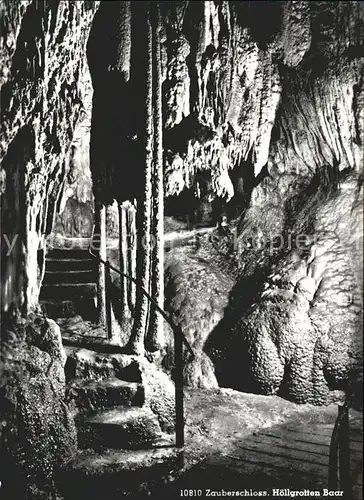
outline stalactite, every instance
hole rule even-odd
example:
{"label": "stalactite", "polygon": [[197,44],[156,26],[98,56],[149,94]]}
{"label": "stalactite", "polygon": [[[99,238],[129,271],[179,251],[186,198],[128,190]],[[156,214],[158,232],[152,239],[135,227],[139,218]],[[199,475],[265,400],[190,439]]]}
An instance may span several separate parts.
{"label": "stalactite", "polygon": [[[126,88],[125,84],[129,81],[130,77],[131,51],[131,23],[132,19],[131,10],[131,5],[130,1],[119,2],[119,15],[117,20],[116,35],[116,59],[115,68],[121,75],[121,81],[124,86],[120,88],[120,92],[126,92]],[[120,269],[123,273],[130,274],[128,263],[127,219],[128,203],[119,203],[118,207],[119,213],[119,259]],[[128,293],[128,286],[127,279],[121,275],[120,280],[121,306],[121,320],[123,324],[130,316],[130,312],[127,295]]]}
{"label": "stalactite", "polygon": [[[163,176],[163,143],[162,136],[163,132],[162,113],[161,61],[160,52],[160,16],[158,3],[153,3],[153,71],[153,88],[154,104],[153,108],[154,130],[154,153],[152,197],[153,201],[152,238],[152,258],[151,273],[152,285],[151,289],[153,297],[162,309],[164,305],[164,201]],[[150,321],[149,332],[147,340],[147,349],[151,351],[157,350],[162,347],[164,342],[163,329],[163,319],[156,310],[152,307]]]}
{"label": "stalactite", "polygon": [[131,47],[131,1],[121,1],[120,4],[120,16],[118,20],[117,37],[117,46],[116,69],[121,72],[125,81],[129,81],[130,73]]}
{"label": "stalactite", "polygon": [[[151,226],[151,181],[153,154],[153,126],[152,103],[152,36],[150,18],[150,7],[149,2],[143,5],[145,20],[146,38],[145,45],[146,51],[145,86],[145,90],[143,116],[143,136],[141,142],[144,156],[143,161],[143,188],[137,206],[137,276],[140,282],[141,287],[148,292],[150,284],[150,266],[151,236],[150,232]],[[136,291],[136,302],[134,323],[132,334],[127,349],[137,354],[144,354],[144,340],[149,306],[149,302],[139,288]]]}
{"label": "stalactite", "polygon": [[163,94],[164,106],[163,110],[164,116],[164,128],[170,128],[181,122],[183,118],[189,115],[190,111],[190,79],[186,60],[190,53],[190,46],[182,32],[177,32],[170,44],[168,48],[168,59],[166,75],[166,79],[163,86]]}

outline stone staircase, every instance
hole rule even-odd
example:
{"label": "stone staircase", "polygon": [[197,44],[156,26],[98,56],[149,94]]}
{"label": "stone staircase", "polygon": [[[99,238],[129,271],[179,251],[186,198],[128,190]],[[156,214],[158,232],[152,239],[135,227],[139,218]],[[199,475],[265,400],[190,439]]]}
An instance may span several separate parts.
{"label": "stone staircase", "polygon": [[96,280],[96,262],[90,255],[86,249],[53,249],[48,251],[46,257],[45,274],[40,294],[40,303],[43,310],[46,315],[51,318],[70,317],[80,314],[85,319],[94,320],[95,316]]}
{"label": "stone staircase", "polygon": [[65,347],[67,358],[65,370],[67,384],[66,393],[66,401],[75,420],[79,452],[71,461],[64,465],[59,475],[59,488],[64,500],[97,499],[115,500],[124,497],[147,496],[150,491],[167,483],[170,477],[181,467],[182,452],[174,447],[174,405],[173,384],[165,374],[144,358],[120,353],[120,349],[114,348],[103,349],[99,345],[95,351],[92,346],[82,347],[69,345]]}

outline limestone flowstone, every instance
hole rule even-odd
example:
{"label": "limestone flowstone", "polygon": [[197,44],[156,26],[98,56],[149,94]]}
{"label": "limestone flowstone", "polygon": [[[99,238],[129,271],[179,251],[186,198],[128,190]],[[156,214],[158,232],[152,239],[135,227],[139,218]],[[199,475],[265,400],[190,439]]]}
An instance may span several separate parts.
{"label": "limestone flowstone", "polygon": [[[235,291],[235,310],[231,305],[226,316],[232,318],[229,330],[224,342],[221,332],[210,339],[209,352],[215,362],[219,382],[241,390],[267,394],[277,394],[300,403],[325,404],[347,400],[354,406],[361,407],[362,359],[362,265],[360,237],[363,217],[362,198],[362,185],[357,175],[353,173],[344,177],[337,191],[326,193],[324,187],[316,186],[314,192],[306,192],[301,205],[296,205],[295,219],[288,233],[284,235],[284,243],[280,249],[274,247],[268,238],[258,247],[243,250],[240,259],[247,264]],[[252,209],[246,216],[244,230],[248,231],[257,213]],[[292,236],[301,234],[301,244]],[[287,234],[291,236],[291,246],[287,242]],[[241,314],[236,311],[241,303]]]}
{"label": "limestone flowstone", "polygon": [[65,386],[64,365],[66,357],[63,349],[59,327],[53,321],[37,316],[32,316],[28,319],[2,326],[1,357],[2,372],[1,381],[1,436],[2,440],[1,461],[4,467],[1,488],[5,498],[42,498],[54,494],[56,469],[76,452],[76,433],[74,424],[65,402]]}
{"label": "limestone flowstone", "polygon": [[[175,323],[181,326],[183,332],[194,351],[195,359],[191,361],[186,351],[184,355],[184,381],[188,386],[213,389],[218,387],[213,365],[210,358],[205,352],[205,345],[209,335],[222,319],[224,315],[224,309],[228,303],[229,292],[233,285],[232,279],[224,274],[213,262],[203,262],[199,254],[183,248],[176,248],[168,254],[166,261],[166,294],[167,306]],[[174,340],[170,334],[166,355],[163,363],[168,367],[173,366]]]}

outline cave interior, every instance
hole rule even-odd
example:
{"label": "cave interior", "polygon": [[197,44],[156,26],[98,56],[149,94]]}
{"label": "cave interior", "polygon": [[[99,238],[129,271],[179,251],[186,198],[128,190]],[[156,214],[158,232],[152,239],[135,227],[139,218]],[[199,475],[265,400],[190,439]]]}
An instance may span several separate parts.
{"label": "cave interior", "polygon": [[[347,500],[362,496],[362,427],[363,273],[364,19],[364,4],[359,1],[128,1],[4,0],[0,7],[1,106],[0,171],[1,221],[1,277],[0,490],[8,500],[60,500],[146,498],[151,495],[202,496],[207,488],[248,488],[252,499],[261,488],[268,499],[275,487],[325,491],[342,492]],[[340,479],[332,482],[330,442],[338,409],[347,440],[340,441]]]}

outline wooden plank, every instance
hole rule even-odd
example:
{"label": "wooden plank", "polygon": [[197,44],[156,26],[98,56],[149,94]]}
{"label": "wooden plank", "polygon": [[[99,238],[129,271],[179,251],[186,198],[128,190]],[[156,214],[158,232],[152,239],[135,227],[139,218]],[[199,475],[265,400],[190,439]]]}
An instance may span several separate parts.
{"label": "wooden plank", "polygon": [[[216,456],[210,457],[204,461],[204,465],[208,469],[210,474],[215,466],[220,473],[222,468],[234,471],[247,478],[244,483],[256,484],[260,484],[260,480],[264,481],[264,487],[268,481],[274,487],[293,487],[291,486],[306,488],[315,487],[319,489],[327,486],[327,476],[324,472],[319,474],[308,471],[302,471],[298,472],[290,466],[277,465],[277,463],[271,464],[263,464],[252,456],[247,461],[245,458],[234,453],[234,454]],[[259,483],[254,478],[255,476],[259,477]]]}
{"label": "wooden plank", "polygon": [[[279,436],[270,436],[259,434],[255,439],[248,437],[247,442],[259,443],[267,449],[271,445],[273,445],[282,448],[286,448],[299,451],[303,451],[324,456],[328,456],[328,447],[325,445],[309,442],[311,441],[294,441],[289,437],[285,435]],[[247,441],[244,440],[242,444],[243,444]]]}
{"label": "wooden plank", "polygon": [[318,464],[304,461],[296,457],[285,457],[269,452],[266,448],[264,452],[251,449],[244,449],[239,447],[237,451],[238,456],[243,460],[249,462],[254,463],[263,467],[267,466],[272,467],[289,469],[293,471],[308,473],[326,478],[328,473],[328,466],[323,464]]}
{"label": "wooden plank", "polygon": [[[291,432],[296,432],[306,434],[324,436],[331,437],[335,425],[330,426],[322,425],[323,426],[318,425],[310,426],[294,426],[290,425],[284,428]],[[363,442],[363,434],[362,429],[350,427],[349,434],[353,441]]]}
{"label": "wooden plank", "polygon": [[[283,433],[280,435],[269,435],[261,433],[258,433],[256,439],[253,439],[266,444],[267,446],[271,442],[276,445],[283,446],[294,449],[310,451],[313,453],[319,453],[325,455],[329,454],[329,445],[323,440],[311,440],[305,436],[298,436],[300,439],[294,439],[293,435]],[[350,446],[351,454],[356,457],[362,457],[363,453],[363,449],[360,443],[350,441],[349,446]],[[250,435],[247,439],[252,439]],[[319,442],[312,442],[317,441]]]}
{"label": "wooden plank", "polygon": [[363,462],[362,460],[355,462],[354,464],[352,460],[350,464],[351,465],[350,469],[351,473],[351,478],[354,485],[358,485],[362,486],[363,472]]}
{"label": "wooden plank", "polygon": [[[242,471],[252,473],[255,471],[276,477],[280,476],[284,478],[295,476],[301,479],[304,477],[311,477],[312,483],[312,476],[318,479],[315,483],[325,486],[327,482],[328,472],[328,461],[325,463],[315,463],[303,461],[299,456],[293,457],[289,457],[276,454],[272,451],[262,450],[257,454],[257,450],[241,448],[237,454],[232,458],[243,463]],[[356,476],[351,467],[351,476],[356,486],[362,486],[362,476]]]}
{"label": "wooden plank", "polygon": [[330,438],[328,437],[311,434],[307,434],[290,431],[286,429],[282,430],[276,429],[269,429],[265,430],[261,430],[259,434],[271,437],[275,437],[280,438],[285,437],[289,440],[308,443],[321,445],[328,447],[330,446]]}
{"label": "wooden plank", "polygon": [[[287,456],[286,449],[290,450],[288,453],[298,457],[302,456],[302,452],[306,453],[309,460],[312,454],[312,461],[320,463],[325,460],[324,464],[328,464],[329,458],[329,447],[320,445],[318,446],[311,443],[301,442],[296,442],[288,441],[288,443],[280,438],[275,438],[259,435],[259,441],[253,441],[249,439],[243,442],[244,447],[248,447],[252,445],[254,449],[261,450],[263,454],[267,450],[271,450],[273,445],[275,447],[278,454],[281,449],[281,456]],[[362,465],[362,450],[358,451],[350,451],[350,470],[352,471],[356,468],[358,463]]]}
{"label": "wooden plank", "polygon": [[[292,430],[285,428],[283,429],[271,429],[263,430],[259,431],[259,435],[263,435],[277,438],[281,438],[286,437],[290,441],[295,441],[320,445],[322,446],[329,447],[330,445],[331,436],[315,434],[313,433]],[[354,451],[362,451],[362,446],[360,442],[352,440],[350,436],[350,448]]]}
{"label": "wooden plank", "polygon": [[327,454],[313,453],[309,451],[305,450],[294,449],[284,446],[278,446],[271,442],[267,447],[267,443],[262,443],[250,441],[245,441],[238,447],[245,451],[254,451],[262,453],[262,455],[268,455],[279,458],[288,458],[294,461],[298,461],[313,464],[328,466],[329,458]]}
{"label": "wooden plank", "polygon": [[314,433],[319,433],[325,435],[331,435],[334,429],[335,421],[331,424],[312,424],[305,422],[296,423],[292,422],[288,422],[278,427],[283,429],[287,429],[293,431],[305,432]]}

